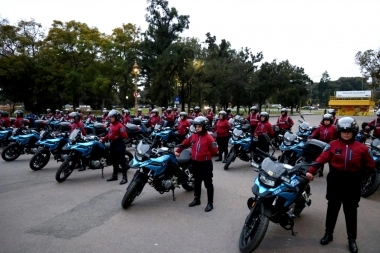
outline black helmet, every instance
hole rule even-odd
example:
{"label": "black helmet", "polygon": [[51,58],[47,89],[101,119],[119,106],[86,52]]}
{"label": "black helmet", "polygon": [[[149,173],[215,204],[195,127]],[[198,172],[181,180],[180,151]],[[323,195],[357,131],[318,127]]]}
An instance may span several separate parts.
{"label": "black helmet", "polygon": [[222,110],[222,111],[219,112],[219,115],[223,115],[223,119],[225,119],[227,117],[227,113],[226,112]]}
{"label": "black helmet", "polygon": [[108,113],[108,117],[115,117],[115,120],[118,121],[120,120],[121,116],[120,112],[114,109],[113,109]]}
{"label": "black helmet", "polygon": [[356,120],[351,117],[344,117],[340,119],[339,120],[337,124],[337,131],[340,139],[340,132],[349,131],[353,132],[353,139],[357,135],[359,128],[357,123]]}
{"label": "black helmet", "polygon": [[330,114],[324,114],[323,118],[323,122],[325,120],[329,120],[331,125],[333,122],[333,116]]}
{"label": "black helmet", "polygon": [[8,117],[9,116],[8,112],[4,111],[1,112],[1,117]]}
{"label": "black helmet", "polygon": [[249,109],[252,111],[253,111],[257,112],[258,110],[259,109],[255,106],[253,106]]}
{"label": "black helmet", "polygon": [[79,113],[75,112],[71,112],[69,115],[70,118],[74,119],[75,122],[78,122],[80,120],[80,116]]}
{"label": "black helmet", "polygon": [[23,115],[23,111],[21,110],[16,110],[14,113],[17,117],[20,116],[22,117]]}
{"label": "black helmet", "polygon": [[208,122],[207,118],[203,116],[199,116],[194,119],[193,124],[194,126],[198,125],[202,126],[202,132],[206,132],[207,130],[206,131],[206,126]]}
{"label": "black helmet", "polygon": [[262,116],[263,117],[264,117],[266,122],[267,121],[269,120],[269,114],[266,112],[261,112],[259,116],[260,116],[260,120]]}
{"label": "black helmet", "polygon": [[185,112],[180,112],[179,116],[180,114],[180,117],[183,116],[185,120],[187,118],[188,114]]}
{"label": "black helmet", "polygon": [[329,109],[328,108],[327,113],[332,115],[333,117],[337,114],[336,113],[335,109],[331,109],[333,108]]}
{"label": "black helmet", "polygon": [[284,113],[287,114],[287,108],[282,108],[281,110],[281,114],[282,112],[286,112]]}

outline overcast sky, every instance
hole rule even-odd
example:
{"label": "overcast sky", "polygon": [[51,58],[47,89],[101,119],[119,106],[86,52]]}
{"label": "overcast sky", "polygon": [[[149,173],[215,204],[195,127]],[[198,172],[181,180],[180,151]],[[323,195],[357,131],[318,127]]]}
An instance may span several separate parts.
{"label": "overcast sky", "polygon": [[[303,67],[312,80],[318,81],[324,71],[328,72],[333,81],[341,77],[361,76],[359,66],[355,64],[355,56],[358,51],[380,48],[380,21],[379,16],[380,0],[312,0],[237,0],[233,1],[209,0],[169,0],[169,6],[177,9],[180,15],[190,15],[190,28],[181,35],[185,37],[197,37],[202,42],[206,39],[205,35],[208,31],[219,40],[225,39],[231,43],[232,48],[239,49],[243,47],[251,48],[253,53],[262,51],[264,55],[264,60],[270,62],[275,59],[279,61],[288,60],[293,65]],[[65,0],[61,1],[49,0],[0,0],[0,18],[6,18],[13,24],[20,20],[33,18],[45,27],[49,29],[53,20],[68,21],[73,20],[85,23],[90,26],[96,27],[102,32],[110,34],[112,30],[124,23],[133,23],[144,31],[148,27],[145,18],[147,4],[145,0],[102,0]]]}

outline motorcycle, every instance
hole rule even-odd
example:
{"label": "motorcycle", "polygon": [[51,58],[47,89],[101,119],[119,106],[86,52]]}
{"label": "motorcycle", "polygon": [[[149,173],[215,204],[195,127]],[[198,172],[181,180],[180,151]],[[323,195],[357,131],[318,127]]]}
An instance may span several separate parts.
{"label": "motorcycle", "polygon": [[[110,143],[105,143],[99,142],[99,137],[93,136],[83,137],[80,132],[80,129],[74,129],[70,135],[68,143],[63,147],[63,151],[69,151],[69,153],[57,171],[55,177],[56,181],[61,182],[65,181],[71,174],[75,168],[80,167],[81,162],[86,164],[91,169],[102,169],[102,178],[103,176],[103,169],[108,166],[112,164],[109,151],[110,147]],[[134,156],[130,152],[126,150],[125,162],[128,169],[129,160]]]}
{"label": "motorcycle", "polygon": [[152,144],[153,148],[156,148],[164,146],[164,147],[169,145],[169,143],[172,143],[179,144],[179,139],[175,136],[173,127],[164,127],[165,123],[164,125],[158,124],[156,124],[152,133],[151,132]]}
{"label": "motorcycle", "polygon": [[[259,164],[263,161],[264,157],[259,153],[251,152],[251,141],[252,137],[245,128],[249,128],[249,125],[243,125],[235,128],[232,133],[232,137],[229,140],[229,142],[232,146],[229,151],[227,155],[226,162],[224,166],[225,171],[226,169],[227,171],[231,163],[235,161],[236,157],[239,157],[241,160],[246,162],[253,161],[257,164]],[[270,145],[272,145],[268,136],[265,134],[268,137],[264,139],[266,139]],[[258,141],[255,137],[252,141]],[[272,156],[274,152],[273,149]]]}
{"label": "motorcycle", "polygon": [[13,136],[12,135],[13,128],[2,128],[4,127],[0,128],[0,148],[3,148],[9,145],[9,137]]}
{"label": "motorcycle", "polygon": [[[306,173],[310,166],[316,158],[323,150],[324,146],[314,146],[314,144],[309,142],[305,144],[308,150],[319,150],[315,153],[311,153],[307,152],[307,157],[299,163],[294,166],[278,162],[276,158],[266,153],[266,157],[259,167],[259,172],[251,189],[254,196],[248,199],[247,204],[249,213],[245,220],[239,239],[239,247],[241,252],[246,253],[251,253],[259,246],[265,235],[270,221],[280,225],[285,229],[291,231],[293,236],[294,218],[300,215],[304,208],[311,205],[310,195],[311,195],[309,182],[306,177]],[[314,147],[308,147],[310,145]]]}
{"label": "motorcycle", "polygon": [[289,132],[286,132],[285,135],[279,135],[279,139],[283,139],[279,148],[282,153],[278,158],[279,162],[287,164],[294,166],[297,162],[297,160],[301,158],[302,157],[303,149],[305,142],[303,138]]}
{"label": "motorcycle", "polygon": [[33,154],[37,152],[37,148],[36,143],[40,137],[38,132],[34,130],[22,130],[18,128],[14,128],[11,137],[9,137],[9,145],[4,148],[1,154],[3,161],[13,161],[17,159],[20,155],[24,153],[29,154]]}
{"label": "motorcycle", "polygon": [[125,193],[121,203],[121,206],[125,209],[129,207],[136,197],[140,195],[146,183],[153,187],[161,194],[172,191],[173,201],[175,200],[174,192],[175,188],[183,187],[186,191],[190,191],[194,190],[194,181],[192,172],[192,168],[190,150],[188,149],[183,150],[179,157],[175,157],[174,149],[174,145],[169,145],[168,147],[154,148],[151,143],[141,141],[136,148],[135,156],[130,163],[130,168],[136,168],[137,170]]}
{"label": "motorcycle", "polygon": [[63,162],[68,154],[68,151],[64,152],[63,148],[68,142],[68,133],[61,133],[56,135],[43,129],[40,133],[40,140],[35,144],[40,147],[38,147],[38,151],[34,154],[30,161],[29,166],[32,170],[36,171],[41,169],[46,166],[50,159],[50,156],[53,155],[54,159],[58,162]]}
{"label": "motorcycle", "polygon": [[369,152],[371,156],[372,156],[374,160],[376,165],[375,172],[373,173],[368,173],[364,179],[362,183],[361,196],[366,198],[367,197],[371,196],[372,194],[376,192],[380,185],[380,139],[376,138],[371,142],[371,143],[369,147]]}
{"label": "motorcycle", "polygon": [[316,126],[310,127],[308,121],[307,123],[303,115],[301,115],[302,120],[298,120],[299,124],[297,133],[296,133],[299,137],[303,138],[303,141],[307,141],[309,136],[310,136],[313,131],[318,127]]}
{"label": "motorcycle", "polygon": [[94,135],[99,136],[106,133],[107,125],[103,123],[96,122],[92,122],[91,119],[87,119],[84,124],[84,127],[87,135]]}

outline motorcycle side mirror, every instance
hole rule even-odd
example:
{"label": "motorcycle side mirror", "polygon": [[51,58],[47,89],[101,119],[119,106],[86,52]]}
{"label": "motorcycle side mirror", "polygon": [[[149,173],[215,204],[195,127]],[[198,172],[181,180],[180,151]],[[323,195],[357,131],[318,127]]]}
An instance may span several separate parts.
{"label": "motorcycle side mirror", "polygon": [[304,116],[302,115],[299,116],[305,121]]}

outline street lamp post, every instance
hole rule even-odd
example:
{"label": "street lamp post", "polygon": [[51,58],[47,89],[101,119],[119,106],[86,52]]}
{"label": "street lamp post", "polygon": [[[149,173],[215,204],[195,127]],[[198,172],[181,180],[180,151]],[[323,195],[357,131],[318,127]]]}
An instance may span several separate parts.
{"label": "street lamp post", "polygon": [[135,89],[134,93],[135,101],[135,106],[134,110],[135,112],[135,116],[139,115],[138,114],[138,103],[137,98],[138,94],[137,89],[137,81],[138,81],[137,77],[139,73],[139,69],[140,70],[138,65],[137,64],[136,59],[135,62],[133,66],[133,72],[135,76]]}

